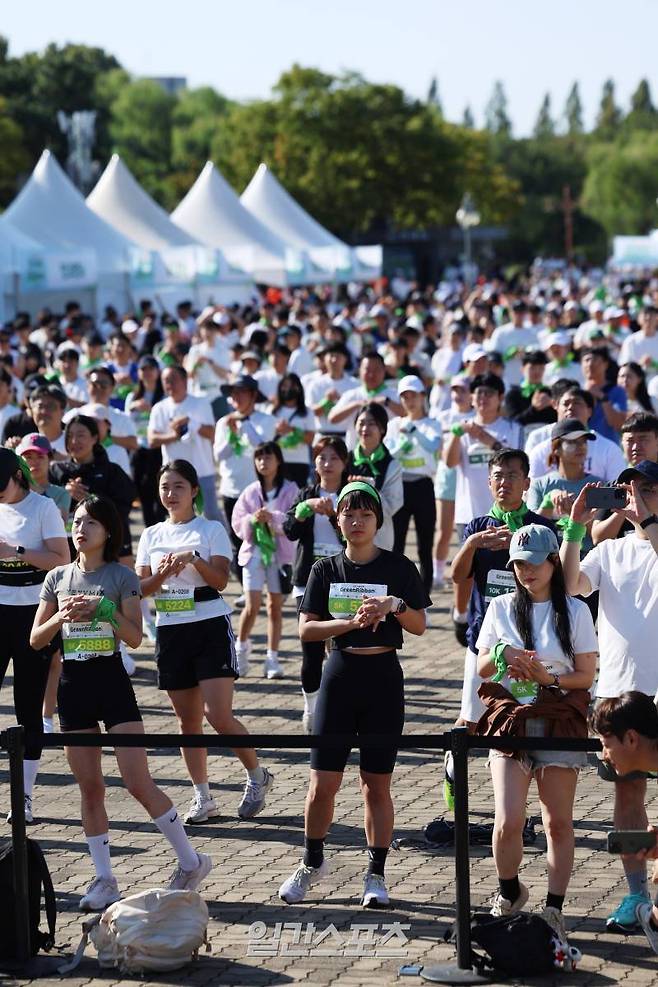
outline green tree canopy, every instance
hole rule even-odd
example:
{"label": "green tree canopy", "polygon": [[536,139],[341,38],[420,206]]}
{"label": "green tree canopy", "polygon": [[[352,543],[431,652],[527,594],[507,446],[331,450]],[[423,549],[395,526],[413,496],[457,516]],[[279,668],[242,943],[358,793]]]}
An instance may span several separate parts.
{"label": "green tree canopy", "polygon": [[653,130],[658,128],[658,112],[653,105],[649,83],[646,79],[642,79],[631,97],[630,110],[624,121],[624,129],[633,131],[640,130]]}
{"label": "green tree canopy", "polygon": [[577,136],[582,134],[584,130],[583,111],[578,82],[576,80],[573,84],[568,94],[565,105],[564,116],[568,135],[573,136]]}
{"label": "green tree canopy", "polygon": [[508,102],[502,81],[499,80],[495,82],[491,97],[485,108],[485,128],[494,135],[506,138],[510,138],[512,131],[512,125],[511,120],[508,114]]}
{"label": "green tree canopy", "polygon": [[604,84],[599,110],[596,121],[595,128],[598,137],[602,139],[612,139],[617,135],[621,121],[622,115],[620,110],[615,101],[615,86],[613,80],[608,79]]}
{"label": "green tree canopy", "polygon": [[154,81],[138,80],[121,87],[110,108],[110,134],[114,149],[124,160],[139,182],[167,208],[172,208],[176,203],[171,181],[171,156],[172,114],[176,100]]}
{"label": "green tree canopy", "polygon": [[542,102],[534,128],[534,137],[539,140],[544,140],[552,138],[555,134],[555,124],[551,115],[551,98],[549,93],[546,93]]}
{"label": "green tree canopy", "polygon": [[609,144],[596,145],[590,150],[588,172],[584,187],[583,200],[587,212],[605,228],[609,236],[626,234],[635,235],[646,233],[656,226],[656,176],[658,172],[658,134],[637,133],[624,143],[617,145],[612,154]]}

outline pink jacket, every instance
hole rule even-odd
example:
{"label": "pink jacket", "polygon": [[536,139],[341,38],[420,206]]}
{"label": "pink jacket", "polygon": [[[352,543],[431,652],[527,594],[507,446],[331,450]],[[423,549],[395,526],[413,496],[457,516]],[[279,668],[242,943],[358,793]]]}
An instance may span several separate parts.
{"label": "pink jacket", "polygon": [[292,563],[295,553],[295,543],[290,541],[283,533],[283,523],[287,512],[294,502],[299,492],[298,486],[291,481],[285,480],[276,498],[264,504],[259,480],[246,487],[240,495],[235,505],[231,522],[233,530],[243,541],[238,554],[238,563],[245,567],[258,549],[254,546],[252,521],[253,513],[265,505],[271,513],[273,520],[271,525],[276,537],[276,563],[280,565]]}

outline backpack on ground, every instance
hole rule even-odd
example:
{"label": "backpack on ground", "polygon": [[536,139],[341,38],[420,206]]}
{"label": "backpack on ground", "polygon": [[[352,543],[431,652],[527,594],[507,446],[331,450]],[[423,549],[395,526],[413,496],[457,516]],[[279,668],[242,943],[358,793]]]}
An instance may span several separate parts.
{"label": "backpack on ground", "polygon": [[[488,914],[478,914],[473,917],[471,925],[471,941],[485,949],[486,957],[472,949],[472,966],[480,971],[493,970],[511,977],[537,976],[552,973],[556,968],[567,971],[574,970],[581,957],[579,950],[559,940],[547,922],[539,915],[520,911],[508,916],[497,918]],[[454,928],[445,935],[448,941],[455,941],[455,932]]]}
{"label": "backpack on ground", "polygon": [[208,910],[204,901],[196,891],[152,889],[129,896],[109,906],[102,914],[83,924],[83,936],[73,961],[59,968],[59,973],[67,973],[79,965],[89,938],[97,949],[99,965],[104,968],[115,967],[126,973],[139,973],[150,970],[164,972],[176,970],[196,959],[200,948],[207,943]]}
{"label": "backpack on ground", "polygon": [[[56,921],[56,904],[52,882],[44,855],[38,843],[31,839],[27,839],[27,866],[31,955],[36,956],[40,950],[50,950],[54,944]],[[3,903],[4,918],[0,925],[0,960],[17,960],[17,949],[15,919],[17,908],[13,874],[14,856],[13,844],[11,838],[0,839],[0,899]],[[47,918],[48,932],[44,933],[40,929],[42,894]]]}

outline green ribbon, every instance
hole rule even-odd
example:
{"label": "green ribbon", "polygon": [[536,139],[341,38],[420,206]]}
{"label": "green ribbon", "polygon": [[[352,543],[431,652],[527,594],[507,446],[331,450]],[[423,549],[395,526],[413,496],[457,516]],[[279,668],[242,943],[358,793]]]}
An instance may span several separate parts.
{"label": "green ribbon", "polygon": [[398,451],[403,454],[411,452],[414,447],[414,442],[409,439],[405,439],[401,444]]}
{"label": "green ribbon", "polygon": [[575,358],[575,353],[570,352],[562,359],[554,359],[553,364],[558,368],[565,368],[573,362]]}
{"label": "green ribbon", "polygon": [[243,440],[239,434],[231,429],[228,430],[228,441],[234,455],[238,456],[242,456],[247,447],[247,443]]}
{"label": "green ribbon", "polygon": [[109,433],[102,441],[101,444],[104,448],[108,448],[114,444],[113,441],[112,437]]}
{"label": "green ribbon", "polygon": [[293,427],[291,431],[285,435],[278,437],[278,443],[281,448],[292,448],[304,443],[304,433],[302,429],[295,427]]}
{"label": "green ribbon", "polygon": [[503,359],[506,363],[510,360],[515,358],[519,352],[519,348],[515,346],[509,346],[503,353]]}
{"label": "green ribbon", "polygon": [[365,391],[368,398],[372,398],[380,394],[380,393],[386,389],[386,385],[387,384],[383,383],[376,388],[372,389],[365,388]]}
{"label": "green ribbon", "polygon": [[254,540],[259,550],[263,566],[266,568],[272,563],[276,549],[276,540],[271,530],[268,525],[262,522],[252,521],[253,528]]}
{"label": "green ribbon", "polygon": [[193,505],[196,513],[200,515],[203,514],[205,503],[203,494],[201,488],[199,488],[198,491],[193,500]]}
{"label": "green ribbon", "polygon": [[307,501],[303,501],[296,505],[295,512],[295,518],[298,520],[305,520],[313,515],[314,511],[309,505]]}
{"label": "green ribbon", "polygon": [[90,626],[91,630],[95,630],[99,622],[109,622],[114,629],[118,631],[119,625],[115,617],[117,606],[118,605],[103,595],[98,602],[94,612]]}
{"label": "green ribbon", "polygon": [[534,384],[524,380],[521,384],[520,387],[521,394],[526,398],[531,398],[533,394],[543,386],[541,383]]}
{"label": "green ribbon", "polygon": [[563,518],[556,522],[557,526],[562,529],[564,542],[574,542],[581,543],[585,537],[587,530],[586,525],[579,522],[574,521],[570,518]]}
{"label": "green ribbon", "polygon": [[17,464],[30,487],[38,490],[38,486],[31,473],[29,465],[21,455],[14,453],[17,460]]}
{"label": "green ribbon", "polygon": [[386,455],[386,450],[381,444],[369,455],[364,452],[360,444],[357,445],[353,453],[353,461],[356,466],[368,465],[372,473],[373,477],[378,477],[380,473],[375,464],[384,459]]}
{"label": "green ribbon", "polygon": [[526,504],[522,502],[521,506],[517,509],[512,511],[505,511],[494,502],[488,515],[502,521],[513,533],[525,525],[525,516],[528,512],[528,508]]}
{"label": "green ribbon", "polygon": [[326,415],[331,411],[335,404],[336,403],[327,397],[318,405],[322,413]]}
{"label": "green ribbon", "polygon": [[553,509],[554,505],[551,493],[549,492],[544,495],[540,505],[540,509],[546,509],[548,508]]}
{"label": "green ribbon", "polygon": [[451,426],[450,430],[453,435],[459,437],[463,436],[465,434],[464,429],[461,424],[456,423]]}
{"label": "green ribbon", "polygon": [[504,652],[507,645],[503,642],[499,641],[493,648],[490,654],[491,659],[495,665],[496,673],[492,676],[491,681],[496,683],[501,681],[507,673],[507,664],[504,656]]}

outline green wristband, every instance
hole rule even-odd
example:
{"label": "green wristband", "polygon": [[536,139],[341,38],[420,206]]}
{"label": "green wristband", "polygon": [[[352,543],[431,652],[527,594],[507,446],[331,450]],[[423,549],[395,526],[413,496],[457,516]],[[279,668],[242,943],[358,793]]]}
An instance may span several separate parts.
{"label": "green wristband", "polygon": [[540,505],[540,509],[544,509],[548,508],[553,509],[554,505],[551,494],[550,492],[544,496]]}
{"label": "green wristband", "polygon": [[325,398],[320,404],[319,406],[323,413],[328,414],[336,403],[329,398]]}
{"label": "green wristband", "polygon": [[460,437],[464,435],[464,429],[460,424],[456,423],[451,426],[451,433],[455,436]]}
{"label": "green wristband", "polygon": [[501,681],[505,676],[507,672],[507,664],[504,656],[504,652],[506,647],[506,643],[499,641],[494,646],[490,654],[491,659],[496,667],[496,672],[492,677],[491,681],[496,683]]}
{"label": "green wristband", "polygon": [[295,511],[295,518],[298,520],[304,520],[308,518],[314,514],[313,509],[309,505],[307,501],[302,501],[296,506]]}
{"label": "green wristband", "polygon": [[579,522],[574,521],[570,518],[564,518],[557,522],[557,526],[561,528],[563,532],[563,541],[570,543],[581,543],[585,537],[587,530],[586,525]]}

